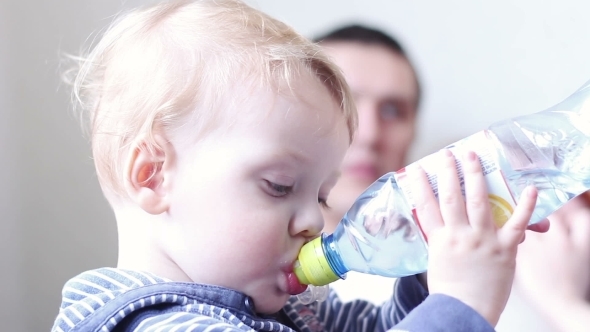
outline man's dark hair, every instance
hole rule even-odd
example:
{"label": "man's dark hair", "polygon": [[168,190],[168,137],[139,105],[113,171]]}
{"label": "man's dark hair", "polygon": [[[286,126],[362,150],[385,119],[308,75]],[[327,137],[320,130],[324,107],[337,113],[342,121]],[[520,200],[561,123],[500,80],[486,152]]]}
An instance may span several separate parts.
{"label": "man's dark hair", "polygon": [[353,24],[349,25],[346,25],[314,38],[313,41],[318,43],[327,42],[354,42],[372,45],[378,45],[383,46],[403,56],[409,63],[414,73],[416,81],[418,93],[417,103],[418,101],[418,105],[422,94],[420,82],[415,68],[400,43],[392,36],[380,30],[358,24]]}
{"label": "man's dark hair", "polygon": [[402,55],[407,56],[403,48],[399,42],[391,36],[380,30],[356,24],[344,26],[313,39],[316,42],[341,41],[347,41],[364,43],[369,44],[376,44],[384,46]]}

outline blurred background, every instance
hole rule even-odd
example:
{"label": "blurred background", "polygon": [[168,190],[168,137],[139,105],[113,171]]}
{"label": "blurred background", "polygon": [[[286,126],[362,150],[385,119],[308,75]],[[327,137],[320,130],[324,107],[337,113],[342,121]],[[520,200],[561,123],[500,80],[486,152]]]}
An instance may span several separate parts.
{"label": "blurred background", "polygon": [[[1,289],[0,316],[3,331],[48,331],[58,311],[61,287],[66,280],[86,269],[116,265],[117,238],[114,218],[97,184],[89,149],[70,106],[68,90],[60,81],[64,53],[76,54],[122,10],[151,2],[136,0],[25,0],[0,2],[0,169],[0,285]],[[340,23],[355,21],[381,28],[394,35],[404,44],[418,69],[424,90],[424,100],[420,112],[418,140],[412,151],[412,161],[504,118],[535,112],[549,107],[567,97],[590,78],[590,28],[588,21],[590,2],[579,0],[548,1],[522,0],[473,1],[399,0],[249,0],[250,4],[288,23],[305,35],[312,37]],[[533,331],[542,320],[530,313],[530,317],[519,314],[510,326],[499,326],[497,331]]]}

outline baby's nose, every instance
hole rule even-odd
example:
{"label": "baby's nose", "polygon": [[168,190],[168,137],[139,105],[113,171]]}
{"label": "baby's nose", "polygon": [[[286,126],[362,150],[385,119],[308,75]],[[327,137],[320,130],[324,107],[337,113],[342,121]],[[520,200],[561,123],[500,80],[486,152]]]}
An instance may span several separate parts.
{"label": "baby's nose", "polygon": [[316,202],[314,205],[309,207],[305,209],[305,212],[295,216],[290,225],[292,235],[301,235],[309,238],[313,238],[320,234],[324,226],[324,218],[319,206]]}

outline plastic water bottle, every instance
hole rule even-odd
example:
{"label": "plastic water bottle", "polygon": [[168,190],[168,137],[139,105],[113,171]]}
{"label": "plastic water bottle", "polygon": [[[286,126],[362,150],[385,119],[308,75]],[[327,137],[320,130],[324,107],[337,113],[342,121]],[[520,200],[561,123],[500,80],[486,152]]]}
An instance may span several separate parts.
{"label": "plastic water bottle", "polygon": [[[538,223],[571,199],[590,189],[590,80],[566,100],[546,110],[531,115],[521,116],[498,122],[486,129],[446,147],[456,155],[462,155],[465,150],[475,151],[481,162],[488,188],[490,205],[496,224],[500,227],[509,219],[523,189],[530,184],[535,185],[539,192],[535,210],[529,224]],[[302,284],[321,286],[344,277],[349,270],[389,277],[401,277],[426,272],[428,258],[427,243],[419,225],[408,180],[404,169],[384,175],[363,192],[343,218],[333,234],[324,234],[303,246],[295,266],[295,273]],[[434,193],[437,194],[437,164],[433,154],[418,161],[427,174]],[[458,173],[462,180],[462,167],[458,161]]]}

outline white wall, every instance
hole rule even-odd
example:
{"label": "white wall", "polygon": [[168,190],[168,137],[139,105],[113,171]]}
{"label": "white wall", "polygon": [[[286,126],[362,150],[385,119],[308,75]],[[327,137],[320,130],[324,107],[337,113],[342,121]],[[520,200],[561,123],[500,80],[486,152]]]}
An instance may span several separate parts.
{"label": "white wall", "polygon": [[[21,274],[21,267],[23,260],[19,243],[22,237],[18,217],[18,187],[15,175],[16,173],[17,158],[16,144],[12,143],[15,135],[13,121],[16,114],[11,91],[11,83],[8,66],[10,56],[8,44],[6,38],[0,38],[0,264],[2,273],[0,273],[0,290],[3,299],[0,303],[0,318],[3,328],[9,331],[18,331],[18,321],[14,317],[20,313],[13,308],[23,305],[18,293],[18,285]],[[0,31],[6,31],[8,27],[5,12],[0,10]]]}
{"label": "white wall", "polygon": [[439,1],[429,0],[402,1],[380,0],[306,0],[292,1],[252,0],[258,7],[290,24],[302,33],[311,36],[338,23],[344,23],[353,20],[377,26],[397,36],[405,46],[419,69],[425,91],[425,97],[420,122],[421,128],[416,146],[412,154],[413,160],[459,138],[481,129],[502,118],[539,111],[562,100],[590,78],[590,26],[587,20],[590,3],[582,0],[547,1],[525,0],[470,1],[456,0]]}
{"label": "white wall", "polygon": [[[0,276],[4,301],[0,306],[3,324],[22,313],[35,312],[25,320],[7,331],[47,331],[56,313],[62,284],[70,277],[82,270],[116,263],[116,235],[113,217],[96,184],[88,147],[69,108],[66,92],[59,82],[59,51],[75,52],[92,32],[110,22],[110,17],[120,10],[147,1],[133,0],[29,0],[0,2],[0,193],[0,262],[2,269]],[[414,159],[485,127],[495,120],[544,109],[566,97],[590,77],[590,28],[587,23],[590,3],[582,0],[544,1],[525,0],[469,1],[447,0],[384,1],[368,0],[250,0],[252,4],[285,21],[309,36],[351,19],[373,24],[392,32],[404,43],[419,68],[425,91],[425,99],[421,112],[419,137],[412,155]],[[18,294],[27,298],[20,303]]]}
{"label": "white wall", "polygon": [[0,159],[0,192],[2,220],[0,232],[2,240],[2,277],[1,330],[19,332],[48,331],[59,308],[61,287],[66,280],[85,269],[116,264],[116,235],[113,217],[97,185],[87,143],[82,137],[78,122],[71,111],[65,87],[60,82],[60,52],[77,52],[90,33],[110,21],[108,17],[120,9],[121,1],[40,0],[36,1],[4,1],[0,3],[1,22],[0,91]]}

